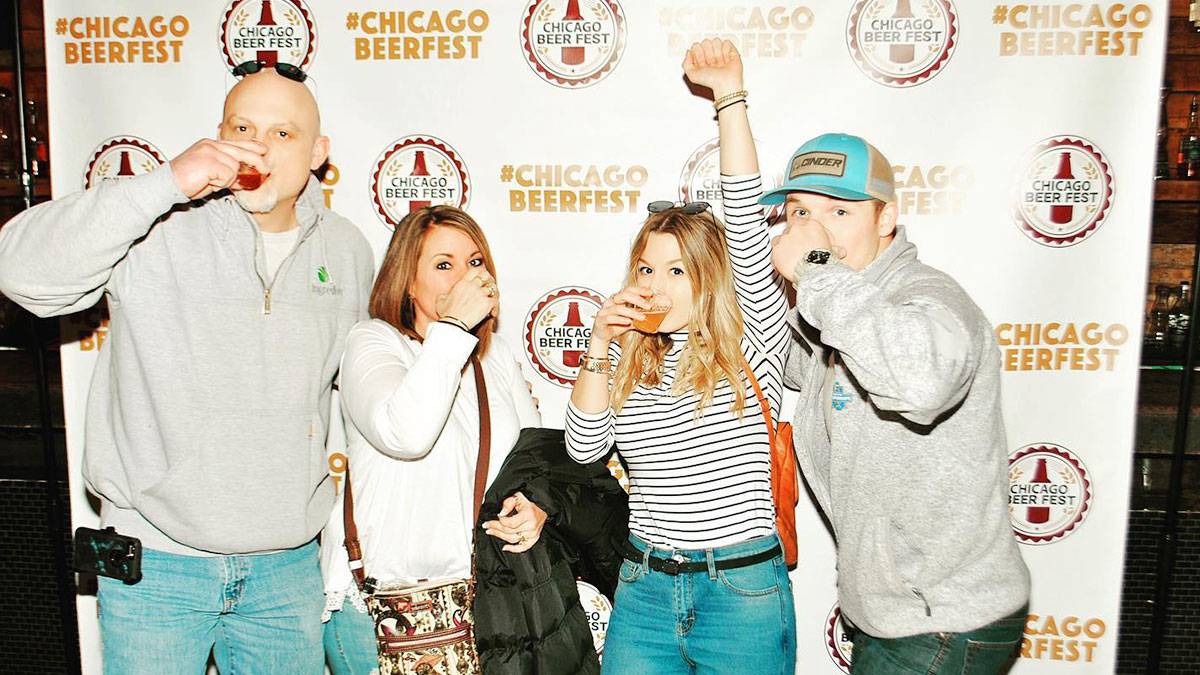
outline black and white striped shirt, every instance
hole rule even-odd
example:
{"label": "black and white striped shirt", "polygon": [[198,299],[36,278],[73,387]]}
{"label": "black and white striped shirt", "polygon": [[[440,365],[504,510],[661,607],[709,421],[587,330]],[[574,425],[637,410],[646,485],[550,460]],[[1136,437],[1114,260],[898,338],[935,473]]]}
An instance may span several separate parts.
{"label": "black and white striped shirt", "polygon": [[[676,396],[671,393],[677,364],[689,334],[684,331],[670,334],[674,343],[665,357],[665,379],[658,387],[637,386],[617,416],[609,410],[589,415],[569,404],[566,419],[567,449],[575,461],[588,462],[604,456],[615,441],[628,469],[630,482],[630,530],[657,547],[696,549],[723,546],[774,533],[774,511],[770,488],[770,451],[767,431],[755,393],[747,380],[743,382],[746,392],[742,419],[730,410],[735,394],[726,380],[716,388],[711,403],[696,417],[699,395],[692,391]],[[782,371],[788,328],[785,322],[787,302],[783,287],[770,262],[770,243],[762,207],[756,203],[763,190],[759,174],[744,176],[722,176],[724,219],[737,296],[746,330],[740,345],[778,420],[782,393]],[[621,354],[618,343],[609,348],[614,364]]]}

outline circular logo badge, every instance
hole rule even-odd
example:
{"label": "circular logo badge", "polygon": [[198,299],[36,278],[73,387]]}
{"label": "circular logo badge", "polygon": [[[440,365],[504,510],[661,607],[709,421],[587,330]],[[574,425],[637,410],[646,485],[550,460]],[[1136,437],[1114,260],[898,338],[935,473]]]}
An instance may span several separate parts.
{"label": "circular logo badge", "polygon": [[[720,171],[719,166],[719,138],[713,138],[703,144],[691,153],[682,170],[679,181],[680,200],[684,202],[701,201],[709,203],[714,214],[719,218],[723,218]],[[765,217],[769,222],[773,222],[784,213],[782,205],[766,207]]]}
{"label": "circular logo badge", "polygon": [[835,603],[830,612],[825,623],[825,641],[828,654],[836,666],[844,673],[849,674],[851,665],[853,646],[850,636],[843,625],[842,616],[839,605]]}
{"label": "circular logo badge", "polygon": [[594,647],[598,655],[602,657],[609,620],[612,610],[612,602],[594,586],[581,580],[577,580],[579,598],[593,636]]}
{"label": "circular logo badge", "polygon": [[1032,545],[1046,544],[1065,537],[1072,532],[1083,522],[1091,505],[1092,489],[1087,470],[1081,461],[1066,448],[1048,443],[1024,446],[1010,456],[1009,465],[1010,490],[1009,495],[1009,512],[1014,531],[1020,542]]}
{"label": "circular logo badge", "polygon": [[469,201],[470,185],[469,173],[459,154],[447,143],[432,136],[416,135],[402,138],[392,143],[376,160],[372,174],[370,188],[377,213],[389,228],[393,228],[409,213],[431,205],[449,205],[465,209]]}
{"label": "circular logo badge", "polygon": [[1103,223],[1111,209],[1114,196],[1114,182],[1111,168],[1104,154],[1088,139],[1072,136],[1061,136],[1044,140],[1031,149],[1022,165],[1024,169],[1018,178],[1014,191],[1013,217],[1018,227],[1033,240],[1050,247],[1063,247],[1075,245],[1090,237]]}
{"label": "circular logo badge", "polygon": [[852,57],[860,69],[872,79],[892,87],[908,87],[920,84],[936,75],[947,64],[955,49],[958,37],[958,18],[951,0],[858,0],[851,10],[847,28],[847,40]]}
{"label": "circular logo badge", "polygon": [[680,200],[684,202],[701,201],[709,203],[717,216],[722,217],[721,189],[719,163],[719,139],[713,138],[694,150],[684,165],[679,182]]}
{"label": "circular logo badge", "polygon": [[288,63],[305,70],[311,63],[316,51],[316,32],[312,14],[304,0],[234,0],[225,8],[220,26],[220,44],[226,64],[231,68],[248,61],[257,61],[270,66],[280,62]]}
{"label": "circular logo badge", "polygon": [[617,65],[624,50],[626,29],[623,11],[617,0],[533,0],[526,6],[521,33],[522,45],[526,58],[534,72],[545,81],[562,88],[578,88],[592,85],[606,77]]}
{"label": "circular logo badge", "polygon": [[528,314],[523,333],[527,354],[531,363],[544,378],[555,384],[567,387],[572,387],[579,371],[581,357],[587,352],[595,316],[603,305],[603,297],[598,293],[589,289],[577,287],[563,287],[551,291],[538,300]]}
{"label": "circular logo badge", "polygon": [[84,174],[84,189],[88,189],[106,180],[112,180],[130,177],[150,172],[166,161],[162,153],[149,142],[138,137],[125,135],[109,138],[99,144],[92,154]]}

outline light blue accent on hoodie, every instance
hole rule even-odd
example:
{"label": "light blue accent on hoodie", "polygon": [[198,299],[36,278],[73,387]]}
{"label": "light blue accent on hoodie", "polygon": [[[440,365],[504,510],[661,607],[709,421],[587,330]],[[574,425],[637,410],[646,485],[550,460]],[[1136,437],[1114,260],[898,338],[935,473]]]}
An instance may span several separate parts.
{"label": "light blue accent on hoodie", "polygon": [[[901,226],[893,241],[867,269],[857,272],[842,264],[797,266],[795,281],[798,314],[791,314],[796,332],[785,368],[785,383],[801,392],[793,426],[798,462],[836,533],[839,599],[844,616],[874,637],[893,638],[925,633],[970,631],[1012,614],[1028,602],[1030,578],[1011,529],[1008,511],[1008,452],[1000,401],[1001,363],[991,324],[959,285],[946,274],[920,263]],[[844,377],[843,392],[851,398],[829,431],[824,417],[829,405],[820,395],[829,363],[821,356],[825,347],[836,349],[839,381]]]}

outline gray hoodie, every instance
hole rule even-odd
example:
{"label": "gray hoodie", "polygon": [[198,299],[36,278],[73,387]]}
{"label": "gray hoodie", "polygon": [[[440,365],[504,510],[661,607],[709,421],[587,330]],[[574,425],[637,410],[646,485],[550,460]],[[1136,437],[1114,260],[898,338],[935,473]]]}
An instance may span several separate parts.
{"label": "gray hoodie", "polygon": [[1019,610],[1028,601],[1030,577],[1012,533],[1007,504],[1007,451],[1000,399],[1000,357],[991,324],[952,278],[918,261],[916,248],[899,227],[895,239],[867,269],[857,273],[842,264],[797,266],[798,337],[791,346],[784,381],[801,391],[794,427],[799,465],[834,529],[837,542],[839,600],[843,614],[860,629],[879,638],[894,638],[930,632],[961,632],[976,629]]}
{"label": "gray hoodie", "polygon": [[90,490],[101,497],[103,523],[142,540],[145,547],[179,553],[251,553],[296,547],[313,539],[327,519],[334,499],[324,451],[329,419],[331,389],[347,332],[363,316],[373,277],[373,256],[356,226],[325,208],[319,183],[312,178],[298,201],[299,242],[271,280],[267,278],[261,233],[255,222],[228,196],[188,205],[167,164],[150,173],[97,186],[26,210],[0,229],[0,291],[39,316],[63,315],[89,308],[106,296],[110,315],[109,335],[96,365],[87,405],[83,475]]}

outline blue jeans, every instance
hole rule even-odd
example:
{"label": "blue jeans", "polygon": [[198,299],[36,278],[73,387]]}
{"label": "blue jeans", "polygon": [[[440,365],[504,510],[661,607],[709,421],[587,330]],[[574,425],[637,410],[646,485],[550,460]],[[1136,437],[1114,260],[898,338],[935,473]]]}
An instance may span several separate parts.
{"label": "blue jeans", "polygon": [[341,611],[332,612],[330,620],[324,625],[324,643],[328,666],[333,675],[368,675],[379,668],[374,621],[369,613],[361,612],[347,599]]}
{"label": "blue jeans", "polygon": [[[646,562],[623,562],[603,654],[602,672],[618,675],[726,674],[731,673],[789,675],[795,671],[796,634],[792,589],[781,554],[762,563],[728,570],[716,570],[714,561],[743,557],[765,551],[779,543],[774,535],[714,549],[674,551],[688,561],[709,561],[708,571],[672,575],[650,569]],[[631,534],[632,545],[644,553],[650,545]],[[660,548],[654,557],[670,557]]]}
{"label": "blue jeans", "polygon": [[211,650],[222,675],[275,673],[322,674],[323,664],[321,615],[324,601],[316,541],[288,551],[259,555],[185,556],[144,549],[141,581],[133,585],[100,577],[98,598],[105,673],[127,675],[170,673],[203,673]]}
{"label": "blue jeans", "polygon": [[860,631],[853,638],[852,663],[851,674],[856,675],[896,675],[908,673],[924,675],[995,675],[1006,672],[1013,663],[1026,621],[1026,612],[1023,610],[973,631],[958,633],[931,633],[892,639],[876,638]]}

